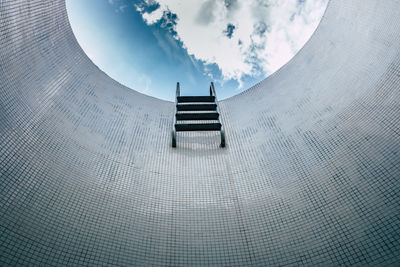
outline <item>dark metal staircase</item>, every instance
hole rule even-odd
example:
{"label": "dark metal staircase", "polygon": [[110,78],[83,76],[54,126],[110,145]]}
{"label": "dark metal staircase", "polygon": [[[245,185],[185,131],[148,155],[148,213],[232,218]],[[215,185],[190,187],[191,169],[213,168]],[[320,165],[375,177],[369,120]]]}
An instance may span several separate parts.
{"label": "dark metal staircase", "polygon": [[176,147],[176,132],[185,131],[220,131],[221,137],[221,147],[225,147],[225,134],[221,116],[219,111],[218,102],[215,91],[214,84],[211,82],[210,89],[210,96],[180,96],[180,84],[177,83],[176,91],[175,110],[174,123],[172,133],[172,147]]}

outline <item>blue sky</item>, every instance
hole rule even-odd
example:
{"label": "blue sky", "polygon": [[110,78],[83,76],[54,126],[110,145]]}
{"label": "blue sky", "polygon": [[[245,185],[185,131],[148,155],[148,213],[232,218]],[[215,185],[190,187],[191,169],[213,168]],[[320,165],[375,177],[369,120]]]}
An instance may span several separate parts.
{"label": "blue sky", "polygon": [[242,92],[271,74],[293,57],[309,38],[317,26],[326,8],[327,0],[250,0],[244,1],[232,0],[67,0],[68,15],[75,35],[83,49],[96,65],[117,81],[137,91],[156,97],[173,101],[175,94],[175,85],[178,80],[181,84],[182,95],[207,95],[210,81],[215,81],[218,98],[223,99]]}

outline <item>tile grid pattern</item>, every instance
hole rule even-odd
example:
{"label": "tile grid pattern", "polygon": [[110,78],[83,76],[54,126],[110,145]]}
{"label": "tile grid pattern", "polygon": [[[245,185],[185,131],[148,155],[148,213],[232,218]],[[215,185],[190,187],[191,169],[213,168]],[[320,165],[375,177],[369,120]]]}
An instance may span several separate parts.
{"label": "tile grid pattern", "polygon": [[354,1],[332,0],[316,33],[295,58],[275,74],[243,93],[220,103],[227,134],[227,149],[219,149],[219,133],[180,133],[177,150],[170,147],[170,132],[172,128],[173,104],[140,94],[113,81],[92,64],[77,44],[69,25],[64,1],[45,1],[0,0],[0,220],[0,265],[175,266],[223,265],[227,266],[400,265],[400,127],[400,38],[399,31],[400,3],[396,1]]}

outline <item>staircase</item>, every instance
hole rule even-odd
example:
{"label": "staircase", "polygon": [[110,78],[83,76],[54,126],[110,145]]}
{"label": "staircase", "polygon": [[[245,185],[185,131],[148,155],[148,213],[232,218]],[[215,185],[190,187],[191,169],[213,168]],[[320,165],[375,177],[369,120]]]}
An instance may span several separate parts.
{"label": "staircase", "polygon": [[180,96],[180,84],[177,82],[176,93],[174,123],[172,133],[172,147],[176,147],[176,132],[189,131],[220,131],[221,137],[221,147],[225,147],[225,134],[219,110],[218,103],[213,82],[210,86],[210,96]]}

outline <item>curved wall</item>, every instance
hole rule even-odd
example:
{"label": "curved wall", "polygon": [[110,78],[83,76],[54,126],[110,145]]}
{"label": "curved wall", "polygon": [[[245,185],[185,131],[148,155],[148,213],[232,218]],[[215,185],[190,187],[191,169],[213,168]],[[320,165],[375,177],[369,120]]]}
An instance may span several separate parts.
{"label": "curved wall", "polygon": [[400,1],[331,0],[323,20],[312,38],[294,59],[273,75],[247,91],[220,103],[227,132],[227,149],[218,149],[219,135],[214,133],[178,133],[178,149],[171,148],[170,132],[172,128],[173,104],[140,94],[113,81],[92,63],[77,44],[69,25],[64,1],[39,1],[3,0],[0,4],[0,265],[159,265],[176,266],[197,265],[254,266],[337,265],[399,264],[400,254],[400,100]]}

